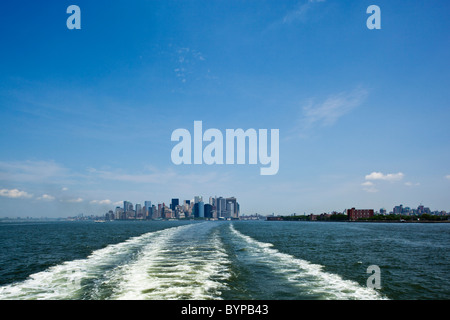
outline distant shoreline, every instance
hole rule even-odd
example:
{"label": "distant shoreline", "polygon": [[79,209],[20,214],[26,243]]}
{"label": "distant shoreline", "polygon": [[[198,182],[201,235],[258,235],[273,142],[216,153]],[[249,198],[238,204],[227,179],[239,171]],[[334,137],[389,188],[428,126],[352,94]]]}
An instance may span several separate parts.
{"label": "distant shoreline", "polygon": [[406,221],[388,220],[357,220],[355,221],[346,221],[349,222],[366,222],[373,223],[371,222],[378,223],[450,223],[450,220],[427,220],[419,221],[415,220],[411,221]]}
{"label": "distant shoreline", "polygon": [[270,221],[291,222],[291,221],[298,222],[311,222],[324,223],[331,222],[352,223],[450,223],[450,220],[435,220],[437,221],[432,220],[416,221],[418,220],[413,221],[409,221],[387,220],[304,220],[300,219],[296,220],[289,220],[277,219],[279,220],[273,219],[275,220],[263,220],[266,221]]}

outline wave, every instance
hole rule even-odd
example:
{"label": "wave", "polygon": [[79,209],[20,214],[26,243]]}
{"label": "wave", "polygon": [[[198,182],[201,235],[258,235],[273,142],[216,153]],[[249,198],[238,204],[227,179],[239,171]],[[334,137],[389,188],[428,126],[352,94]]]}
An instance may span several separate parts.
{"label": "wave", "polygon": [[[232,263],[221,237],[222,228],[217,227],[228,225],[205,222],[174,227],[137,236],[92,252],[87,258],[65,262],[38,273],[32,274],[24,281],[0,287],[0,299],[7,300],[33,299],[38,300],[142,300],[146,299],[171,300],[192,300],[221,299],[225,289],[229,292],[232,280]],[[279,251],[270,243],[261,242],[236,230],[231,222],[229,226],[230,234],[239,242],[245,245],[245,254],[261,261],[261,265],[269,268],[310,298],[325,299],[384,299],[379,293],[373,289],[361,286],[357,282],[343,279],[338,275],[322,271],[324,267]]]}
{"label": "wave", "polygon": [[[25,281],[0,287],[0,299],[7,300],[18,300],[25,299],[35,300],[112,299],[212,299],[220,295],[220,289],[224,286],[223,282],[228,276],[227,270],[228,260],[217,233],[213,234],[209,242],[202,243],[207,234],[210,230],[197,224],[170,228],[145,234],[95,251],[85,259],[69,261],[52,267],[44,271],[30,275]],[[204,237],[193,243],[183,242],[183,236],[189,233],[203,233]]]}
{"label": "wave", "polygon": [[342,279],[339,275],[325,272],[322,265],[314,264],[285,253],[283,253],[273,247],[273,244],[269,243],[261,242],[247,235],[243,234],[234,228],[233,224],[230,224],[230,229],[232,233],[246,242],[249,246],[247,250],[273,269],[277,273],[286,277],[286,279],[304,293],[313,298],[324,299],[349,300],[353,299],[360,300],[370,300],[387,299],[378,292],[372,288],[364,287],[354,281]]}
{"label": "wave", "polygon": [[230,276],[229,271],[230,262],[217,232],[209,233],[209,227],[206,223],[188,232],[194,232],[196,236],[194,240],[184,244],[180,242],[184,240],[185,232],[176,236],[167,233],[157,239],[142,250],[140,256],[131,264],[125,266],[113,276],[119,279],[119,284],[113,298],[118,299],[165,299],[169,300],[180,299],[187,300],[220,299],[221,289],[226,288],[225,281]]}

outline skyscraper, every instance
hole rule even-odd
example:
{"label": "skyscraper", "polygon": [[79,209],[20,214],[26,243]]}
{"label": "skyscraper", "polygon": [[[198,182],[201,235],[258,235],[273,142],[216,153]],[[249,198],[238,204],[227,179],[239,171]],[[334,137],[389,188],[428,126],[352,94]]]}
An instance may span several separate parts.
{"label": "skyscraper", "polygon": [[198,201],[198,206],[199,218],[203,218],[205,217],[204,212],[204,203],[205,202],[201,201],[199,203]]}
{"label": "skyscraper", "polygon": [[225,216],[228,218],[234,217],[234,208],[235,206],[233,202],[231,201],[227,201],[226,204],[226,212]]}
{"label": "skyscraper", "polygon": [[226,198],[226,202],[228,203],[232,203],[232,207],[230,204],[231,211],[230,212],[230,217],[234,218],[238,218],[239,216],[239,206],[235,197],[229,197],[231,198]]}
{"label": "skyscraper", "polygon": [[212,209],[214,207],[210,204],[205,204],[204,207],[204,214],[205,218],[213,218],[213,214]]}
{"label": "skyscraper", "polygon": [[226,209],[226,199],[222,197],[217,197],[215,201],[216,206],[217,218],[225,217]]}
{"label": "skyscraper", "polygon": [[174,210],[177,208],[175,207],[179,205],[179,199],[177,198],[173,198],[171,201],[171,209]]}
{"label": "skyscraper", "polygon": [[140,218],[138,217],[142,218],[142,208],[141,204],[136,204],[135,209],[136,209],[135,212],[135,218]]}
{"label": "skyscraper", "polygon": [[131,203],[127,201],[124,201],[124,205],[123,209],[125,213],[126,212],[129,211]]}

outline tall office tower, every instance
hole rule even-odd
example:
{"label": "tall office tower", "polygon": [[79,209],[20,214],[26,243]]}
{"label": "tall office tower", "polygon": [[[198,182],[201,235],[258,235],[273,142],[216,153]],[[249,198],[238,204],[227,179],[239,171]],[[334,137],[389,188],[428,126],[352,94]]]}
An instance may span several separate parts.
{"label": "tall office tower", "polygon": [[152,209],[151,201],[145,201],[144,204],[144,216],[145,214],[144,218],[146,218],[150,219],[152,215],[151,207]]}
{"label": "tall office tower", "polygon": [[124,212],[130,211],[129,210],[129,206],[130,202],[126,201],[124,201],[124,205],[123,208]]}
{"label": "tall office tower", "polygon": [[238,218],[239,214],[239,207],[237,201],[235,197],[229,197],[231,198],[226,198],[226,201],[229,202],[233,203],[233,210],[231,212],[230,217],[234,218]]}
{"label": "tall office tower", "polygon": [[214,205],[214,199],[211,195],[209,198],[209,203],[210,205]]}
{"label": "tall office tower", "polygon": [[202,196],[195,196],[194,199],[194,203],[199,203],[197,202],[203,201]]}
{"label": "tall office tower", "polygon": [[136,204],[135,209],[136,209],[135,212],[135,216],[136,218],[141,217],[142,217],[142,208],[141,204]]}
{"label": "tall office tower", "polygon": [[116,207],[115,212],[115,219],[117,219],[118,220],[123,218],[123,209],[120,207]]}
{"label": "tall office tower", "polygon": [[184,203],[188,205],[189,207],[190,203],[190,200],[184,200]]}
{"label": "tall office tower", "polygon": [[196,218],[200,217],[199,216],[198,203],[195,203],[192,208],[192,216],[194,216]]}
{"label": "tall office tower", "polygon": [[225,216],[228,218],[234,217],[234,203],[230,201],[227,201],[226,206],[226,212]]}
{"label": "tall office tower", "polygon": [[226,199],[222,197],[217,197],[215,203],[216,201],[216,206],[217,216],[218,218],[223,217],[225,217],[226,209]]}
{"label": "tall office tower", "polygon": [[175,207],[179,205],[179,199],[177,198],[173,198],[171,201],[171,209],[174,210],[177,208]]}
{"label": "tall office tower", "polygon": [[204,217],[207,218],[213,218],[213,209],[212,211],[213,206],[210,204],[205,204],[204,207]]}
{"label": "tall office tower", "polygon": [[200,218],[204,218],[205,217],[204,212],[204,203],[205,202],[201,201],[199,202],[198,203],[198,215]]}

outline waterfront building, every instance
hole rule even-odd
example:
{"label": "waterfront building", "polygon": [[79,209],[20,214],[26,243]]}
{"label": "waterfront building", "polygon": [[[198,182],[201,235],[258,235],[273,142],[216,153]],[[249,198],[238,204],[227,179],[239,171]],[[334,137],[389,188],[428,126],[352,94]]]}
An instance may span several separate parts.
{"label": "waterfront building", "polygon": [[364,217],[366,219],[374,216],[374,210],[372,209],[357,209],[353,208],[351,209],[347,209],[347,213],[348,219],[354,221]]}

